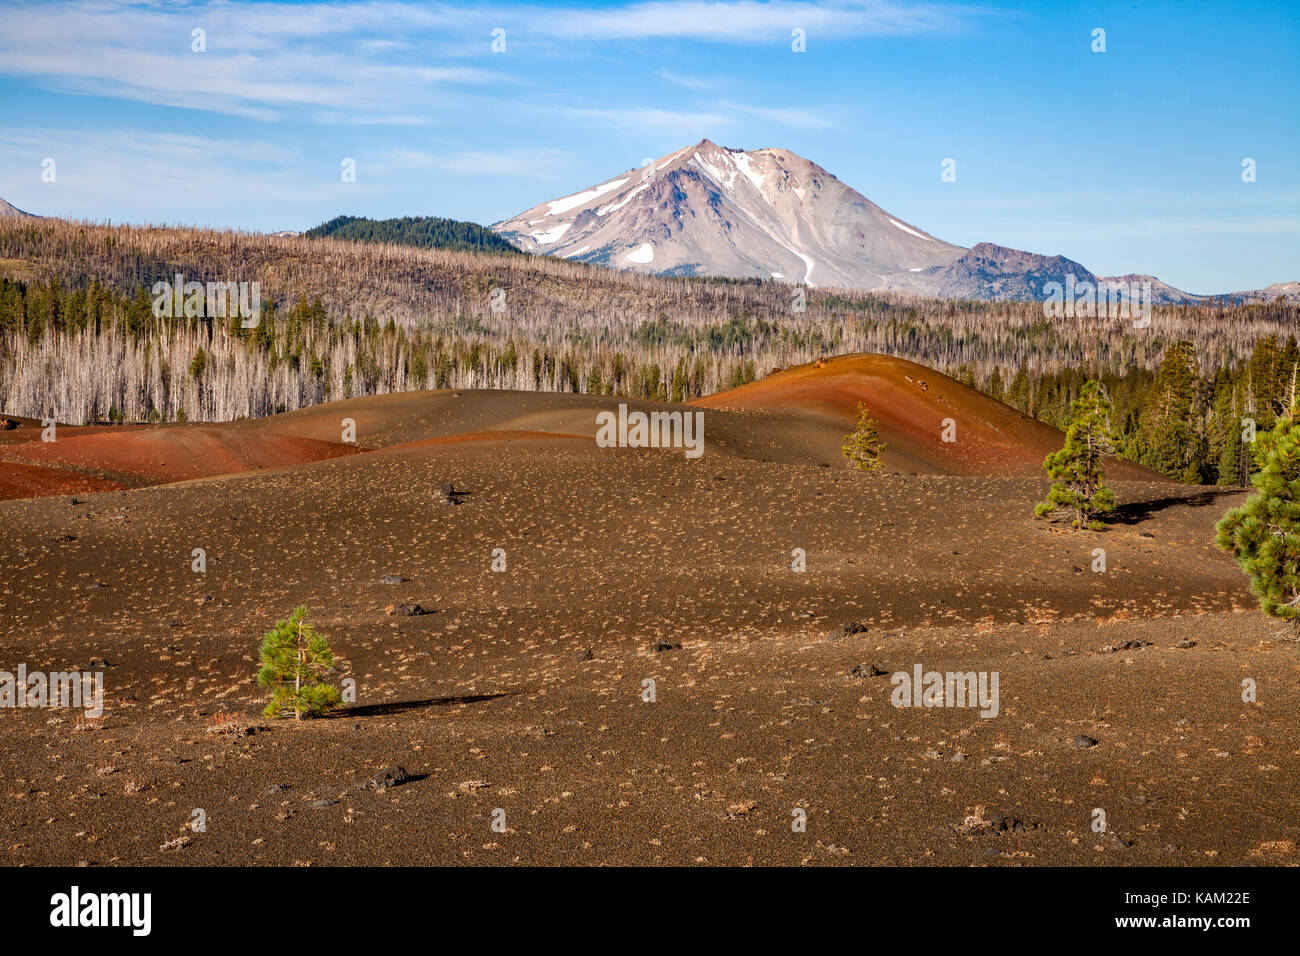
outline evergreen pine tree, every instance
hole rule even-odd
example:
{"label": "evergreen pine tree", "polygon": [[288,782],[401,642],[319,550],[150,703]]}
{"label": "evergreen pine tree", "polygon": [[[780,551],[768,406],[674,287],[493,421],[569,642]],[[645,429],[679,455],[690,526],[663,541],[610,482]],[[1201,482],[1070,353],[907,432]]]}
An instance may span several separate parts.
{"label": "evergreen pine tree", "polygon": [[987,389],[987,394],[991,397],[999,401],[1003,401],[1004,397],[1004,389],[1001,371],[999,367],[995,366],[989,378]]}
{"label": "evergreen pine tree", "polygon": [[190,377],[197,380],[202,378],[207,366],[208,360],[207,354],[201,346],[196,351],[192,360],[189,371]]}
{"label": "evergreen pine tree", "polygon": [[1006,403],[1023,412],[1027,412],[1029,405],[1029,397],[1030,385],[1026,360],[1022,359],[1015,375],[1012,380],[1007,393]]}
{"label": "evergreen pine tree", "polygon": [[849,458],[855,468],[862,471],[873,472],[880,470],[883,466],[881,455],[886,446],[879,436],[876,423],[870,414],[865,403],[858,402],[858,417],[855,430],[846,437],[842,450],[845,456]]}
{"label": "evergreen pine tree", "polygon": [[312,625],[305,622],[307,608],[299,605],[288,618],[277,622],[274,628],[265,634],[260,650],[261,667],[258,674],[258,683],[271,688],[271,699],[264,711],[266,717],[286,716],[291,711],[297,720],[303,715],[318,716],[340,703],[341,696],[337,688],[323,681],[322,676],[333,669],[335,658],[325,638],[318,633]]}
{"label": "evergreen pine tree", "polygon": [[1258,490],[1240,507],[1229,510],[1217,524],[1216,546],[1233,554],[1242,569],[1250,578],[1250,586],[1265,614],[1293,622],[1300,618],[1300,419],[1300,405],[1293,404],[1288,412],[1280,416],[1272,429],[1256,435],[1256,458],[1261,468],[1251,481]]}
{"label": "evergreen pine tree", "polygon": [[1254,400],[1253,404],[1260,425],[1270,429],[1281,406],[1282,386],[1279,373],[1281,363],[1280,352],[1274,336],[1265,336],[1256,341],[1248,366],[1250,390]]}
{"label": "evergreen pine tree", "polygon": [[1142,463],[1170,477],[1188,481],[1189,467],[1196,454],[1195,412],[1194,407],[1197,389],[1197,360],[1194,346],[1190,342],[1180,341],[1167,349],[1140,418],[1138,432],[1130,453]]}
{"label": "evergreen pine tree", "polygon": [[1063,448],[1047,457],[1044,462],[1048,475],[1053,481],[1047,499],[1035,508],[1036,516],[1046,518],[1057,516],[1070,519],[1072,527],[1099,530],[1105,526],[1099,517],[1115,510],[1114,494],[1104,483],[1103,459],[1115,453],[1115,438],[1110,422],[1111,403],[1098,382],[1088,381],[1071,407],[1071,417]]}

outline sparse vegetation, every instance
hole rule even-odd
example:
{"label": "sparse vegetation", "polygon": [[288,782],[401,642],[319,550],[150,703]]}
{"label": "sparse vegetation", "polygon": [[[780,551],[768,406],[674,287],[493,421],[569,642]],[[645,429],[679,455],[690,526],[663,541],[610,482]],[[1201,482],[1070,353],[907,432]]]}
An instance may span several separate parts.
{"label": "sparse vegetation", "polygon": [[881,455],[887,444],[880,439],[876,423],[865,403],[858,402],[858,415],[855,430],[846,437],[842,450],[856,470],[870,472],[879,471],[883,466]]}
{"label": "sparse vegetation", "polygon": [[205,732],[211,734],[238,734],[242,728],[242,723],[239,715],[232,712],[218,712],[208,717],[205,722]]}
{"label": "sparse vegetation", "polygon": [[299,605],[288,618],[277,622],[264,636],[260,651],[261,668],[258,674],[258,682],[271,689],[271,699],[264,711],[266,717],[284,717],[292,713],[295,718],[320,716],[341,702],[340,691],[322,678],[334,668],[335,658],[325,638],[306,620],[307,608]]}
{"label": "sparse vegetation", "polygon": [[1072,416],[1062,449],[1048,456],[1045,462],[1048,476],[1054,480],[1047,498],[1034,509],[1038,518],[1066,518],[1075,529],[1100,530],[1105,527],[1102,517],[1114,511],[1116,506],[1113,492],[1104,484],[1104,459],[1115,453],[1114,436],[1110,420],[1111,404],[1099,382],[1091,381],[1084,385],[1079,397],[1072,405]]}

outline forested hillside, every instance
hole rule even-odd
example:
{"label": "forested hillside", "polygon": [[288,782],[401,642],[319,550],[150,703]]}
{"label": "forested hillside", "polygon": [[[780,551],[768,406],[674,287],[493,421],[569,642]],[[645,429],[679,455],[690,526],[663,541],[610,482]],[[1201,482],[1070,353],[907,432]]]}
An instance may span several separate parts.
{"label": "forested hillside", "polygon": [[479,251],[509,254],[520,252],[514,245],[490,230],[475,223],[435,217],[407,217],[379,220],[350,216],[338,216],[306,232],[308,238],[331,238],[348,241],[390,244],[464,251]]}

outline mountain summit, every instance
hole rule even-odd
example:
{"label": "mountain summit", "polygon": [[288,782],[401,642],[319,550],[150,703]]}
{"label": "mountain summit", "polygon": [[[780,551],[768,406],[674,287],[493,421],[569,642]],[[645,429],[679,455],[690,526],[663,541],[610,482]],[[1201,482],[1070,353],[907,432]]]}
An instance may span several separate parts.
{"label": "mountain summit", "polygon": [[[1041,255],[983,242],[970,249],[942,241],[914,225],[893,216],[813,162],[783,148],[766,148],[749,151],[722,147],[706,139],[574,194],[543,203],[491,227],[525,251],[624,269],[663,274],[775,279],[796,284],[905,292],[934,297],[1025,300],[1041,298],[1050,283],[1148,282],[1154,303],[1202,302],[1212,297],[1185,293],[1149,276],[1101,277],[1066,257]],[[1300,285],[1281,282],[1267,289],[1223,294],[1237,300],[1300,299]]]}
{"label": "mountain summit", "polygon": [[706,139],[573,195],[540,204],[492,227],[527,251],[622,268],[666,274],[774,278],[798,284],[875,288],[894,275],[949,265],[967,250],[936,238],[890,214],[816,164],[782,148],[767,148],[749,151],[721,147]]}

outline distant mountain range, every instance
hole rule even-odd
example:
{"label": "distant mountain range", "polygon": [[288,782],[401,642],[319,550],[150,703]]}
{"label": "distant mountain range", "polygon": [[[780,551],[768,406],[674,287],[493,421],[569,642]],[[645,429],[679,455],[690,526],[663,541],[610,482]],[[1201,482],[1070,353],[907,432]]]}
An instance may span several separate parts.
{"label": "distant mountain range", "polygon": [[[1207,295],[1189,294],[1148,275],[1099,276],[1074,260],[1018,250],[983,241],[970,249],[944,241],[889,213],[816,164],[785,149],[767,148],[750,151],[721,147],[706,139],[574,194],[550,200],[491,226],[437,217],[406,217],[380,220],[341,215],[304,233],[282,230],[271,235],[385,243],[469,251],[542,254],[614,268],[669,275],[755,278],[796,284],[910,293],[927,297],[1030,301],[1048,298],[1053,283],[1074,288],[1084,284],[1114,283],[1141,290],[1151,303],[1201,303],[1221,298],[1237,301],[1284,299],[1300,302],[1300,281],[1279,282],[1262,289]],[[0,217],[32,216],[0,199]]]}
{"label": "distant mountain range", "polygon": [[[491,227],[524,250],[613,267],[665,274],[768,278],[811,286],[839,286],[941,297],[1030,300],[1043,298],[1048,283],[1149,283],[1152,303],[1201,302],[1215,297],[1186,293],[1149,276],[1101,277],[1073,260],[1016,250],[986,242],[969,249],[942,240],[884,210],[816,164],[785,149],[767,148],[751,151],[720,147],[706,139],[574,194],[544,202]],[[1287,282],[1256,291],[1227,293],[1233,299],[1286,297],[1300,300],[1300,282]]]}

